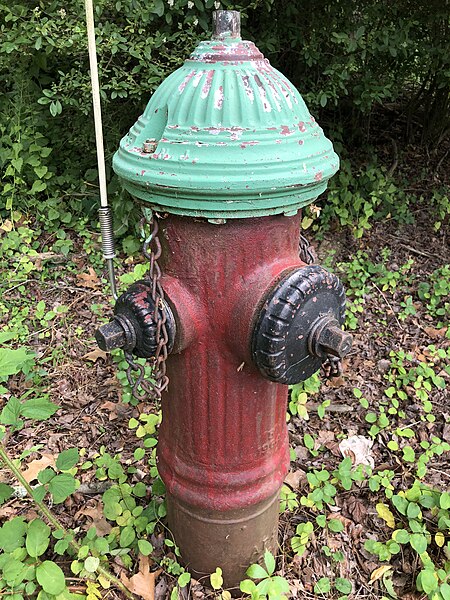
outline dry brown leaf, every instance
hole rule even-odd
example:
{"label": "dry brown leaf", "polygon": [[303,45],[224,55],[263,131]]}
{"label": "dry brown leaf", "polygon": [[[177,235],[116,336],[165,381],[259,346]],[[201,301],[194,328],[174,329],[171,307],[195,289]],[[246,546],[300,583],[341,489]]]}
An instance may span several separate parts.
{"label": "dry brown leaf", "polygon": [[118,418],[118,414],[117,413],[118,407],[117,403],[114,403],[110,401],[107,401],[100,405],[100,409],[109,411],[108,420],[112,421]]}
{"label": "dry brown leaf", "polygon": [[158,569],[157,571],[150,572],[149,567],[149,558],[139,554],[139,572],[130,578],[129,578],[122,572],[120,577],[122,582],[129,591],[139,596],[145,600],[155,600],[155,581],[156,579],[162,571],[162,569]]}
{"label": "dry brown leaf", "polygon": [[300,469],[293,472],[289,472],[285,478],[284,482],[292,488],[294,489],[298,489],[302,480],[306,481],[306,472]]}
{"label": "dry brown leaf", "polygon": [[425,327],[424,330],[430,338],[435,339],[437,339],[445,337],[447,331],[447,327],[443,327],[440,329],[436,329],[432,327]]}
{"label": "dry brown leaf", "polygon": [[9,220],[4,220],[0,226],[0,235],[4,233],[8,233],[13,230],[13,225],[11,221]]}
{"label": "dry brown leaf", "polygon": [[42,454],[42,458],[31,461],[27,466],[27,469],[23,473],[25,480],[29,483],[37,478],[38,473],[50,466],[55,466],[55,456],[48,454]]}
{"label": "dry brown leaf", "polygon": [[81,273],[77,274],[77,281],[80,286],[92,289],[96,289],[99,285],[100,281],[95,271],[92,267],[89,267],[89,273]]}
{"label": "dry brown leaf", "polygon": [[96,362],[100,357],[104,360],[106,360],[108,356],[108,353],[98,348],[84,355],[83,356],[82,358],[86,360],[91,360],[89,361]]}
{"label": "dry brown leaf", "polygon": [[105,520],[103,513],[100,503],[99,503],[94,507],[90,507],[81,509],[76,513],[75,518],[76,519],[81,515],[85,515],[91,517],[93,522],[89,525],[95,527],[98,535],[108,535],[113,527]]}
{"label": "dry brown leaf", "polygon": [[356,523],[363,523],[366,516],[367,512],[366,508],[363,502],[354,496],[350,496],[346,502],[345,507],[348,513],[351,517]]}

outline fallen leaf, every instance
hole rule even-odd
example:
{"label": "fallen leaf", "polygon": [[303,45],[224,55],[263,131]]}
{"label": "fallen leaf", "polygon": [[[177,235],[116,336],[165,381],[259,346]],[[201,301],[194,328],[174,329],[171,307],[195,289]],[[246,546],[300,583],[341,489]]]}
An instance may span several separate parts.
{"label": "fallen leaf", "polygon": [[377,580],[381,578],[384,574],[391,570],[392,570],[392,566],[388,565],[383,565],[373,571],[370,578],[370,582],[373,583]]}
{"label": "fallen leaf", "polygon": [[51,466],[55,466],[55,456],[48,454],[42,454],[42,458],[31,461],[27,466],[27,469],[23,472],[23,476],[28,483],[29,483],[38,477],[36,476],[47,467]]}
{"label": "fallen leaf", "polygon": [[424,330],[430,338],[435,339],[441,338],[445,337],[447,331],[447,327],[443,327],[439,329],[436,329],[432,327],[425,327]]}
{"label": "fallen leaf", "polygon": [[155,600],[155,581],[156,579],[162,571],[162,569],[158,569],[157,571],[150,572],[149,567],[149,558],[139,554],[139,572],[130,578],[129,578],[122,572],[120,577],[122,582],[129,591],[139,596],[145,600]]}
{"label": "fallen leaf", "polygon": [[92,520],[92,522],[88,524],[95,527],[98,535],[106,535],[110,533],[112,527],[104,517],[103,510],[101,502],[97,502],[94,506],[90,506],[84,507],[77,511],[74,517],[75,521],[76,521],[83,515],[90,517]]}
{"label": "fallen leaf", "polygon": [[108,420],[112,421],[118,418],[118,414],[117,413],[118,407],[117,403],[114,403],[110,401],[107,401],[100,405],[100,409],[109,411]]}
{"label": "fallen leaf", "polygon": [[345,504],[345,509],[346,507],[347,512],[356,523],[363,523],[367,512],[366,508],[363,502],[354,496],[350,496]]}
{"label": "fallen leaf", "polygon": [[77,274],[77,283],[83,287],[94,289],[98,287],[100,283],[100,281],[95,271],[92,267],[89,267],[89,273],[81,273]]}
{"label": "fallen leaf", "polygon": [[82,356],[83,359],[88,360],[95,362],[100,358],[104,360],[106,360],[108,356],[108,353],[98,348]]}
{"label": "fallen leaf", "polygon": [[377,504],[376,505],[376,509],[378,514],[386,523],[391,529],[395,529],[395,518],[393,514],[387,505],[383,503],[379,503]]}
{"label": "fallen leaf", "polygon": [[3,221],[0,227],[0,234],[7,233],[11,232],[13,228],[13,225],[11,221],[10,220],[7,220]]}
{"label": "fallen leaf", "polygon": [[302,480],[306,481],[306,472],[300,469],[293,472],[289,472],[285,478],[284,482],[288,485],[293,489],[298,489],[300,485],[300,481]]}

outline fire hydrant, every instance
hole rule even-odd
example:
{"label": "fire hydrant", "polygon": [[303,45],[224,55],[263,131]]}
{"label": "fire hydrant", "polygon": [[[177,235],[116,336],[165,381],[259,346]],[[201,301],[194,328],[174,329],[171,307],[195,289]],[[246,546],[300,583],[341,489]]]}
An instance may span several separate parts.
{"label": "fire hydrant", "polygon": [[131,355],[151,358],[158,353],[158,368],[164,367],[160,384],[161,398],[163,415],[158,444],[158,468],[167,490],[168,523],[186,565],[196,576],[205,576],[221,566],[226,587],[237,586],[249,564],[258,561],[266,549],[276,552],[280,488],[290,465],[286,418],[287,386],[309,378],[328,358],[342,358],[351,349],[351,336],[342,330],[346,294],[338,278],[321,267],[299,259],[300,210],[326,189],[327,181],[338,169],[339,159],[292,84],[268,62],[252,42],[241,40],[238,11],[215,11],[213,40],[201,42],[184,64],[158,87],[140,118],[123,139],[112,163],[124,186],[142,206],[145,214],[159,216],[159,247],[153,247],[153,276],[134,285],[117,299],[114,319],[96,333],[102,349],[124,348],[133,367]]}

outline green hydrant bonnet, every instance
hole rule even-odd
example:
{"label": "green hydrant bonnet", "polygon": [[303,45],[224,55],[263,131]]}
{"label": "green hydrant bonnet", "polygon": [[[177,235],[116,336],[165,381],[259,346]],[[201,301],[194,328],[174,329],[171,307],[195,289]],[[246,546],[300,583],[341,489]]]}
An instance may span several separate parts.
{"label": "green hydrant bonnet", "polygon": [[281,213],[291,215],[312,201],[326,189],[328,179],[338,170],[339,160],[330,142],[309,112],[300,94],[282,74],[271,66],[252,42],[241,40],[238,31],[217,31],[212,40],[201,42],[183,65],[162,82],[151,98],[143,114],[122,140],[113,160],[113,167],[130,193],[154,210],[189,216],[222,219],[263,216]]}

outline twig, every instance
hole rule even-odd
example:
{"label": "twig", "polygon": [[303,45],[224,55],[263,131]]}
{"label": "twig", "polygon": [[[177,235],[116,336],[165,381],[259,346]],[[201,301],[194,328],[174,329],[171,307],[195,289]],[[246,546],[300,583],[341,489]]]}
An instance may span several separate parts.
{"label": "twig", "polygon": [[388,178],[392,177],[392,176],[398,165],[398,150],[397,145],[395,141],[391,136],[390,139],[393,147],[394,155],[394,161],[388,172]]}
{"label": "twig", "polygon": [[[65,536],[68,536],[68,532],[43,502],[38,500],[34,497],[33,490],[20,471],[9,457],[2,443],[0,446],[0,458],[23,487],[42,513],[57,532],[59,530],[63,532]],[[127,598],[134,600],[133,594],[125,587],[123,583],[106,568],[100,565],[97,568],[97,572],[122,591]],[[69,545],[77,554],[80,549],[80,545],[74,540],[70,540]]]}
{"label": "twig", "polygon": [[398,325],[402,330],[403,328],[402,324],[399,321],[395,313],[393,308],[380,288],[373,282],[371,282],[371,285],[376,288],[376,289],[380,294],[391,311]]}
{"label": "twig", "polygon": [[435,254],[434,256],[433,254],[418,250],[408,245],[401,243],[398,244],[398,245],[416,254],[430,258],[435,258]]}

